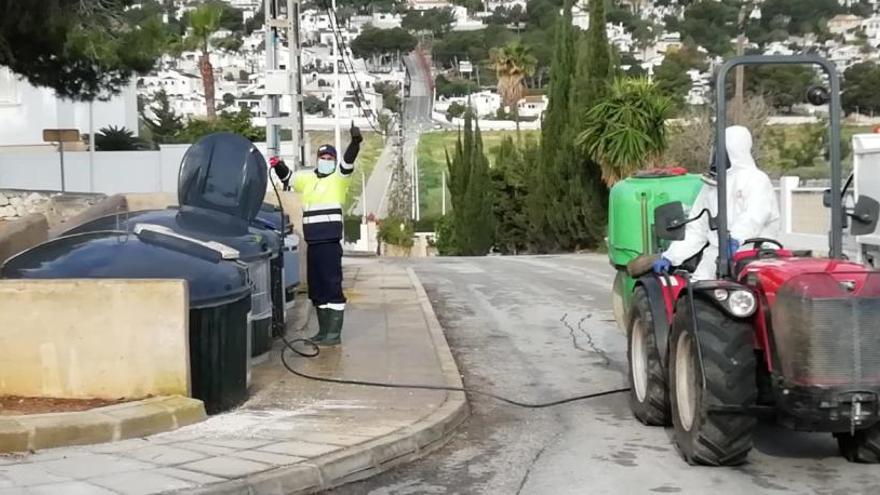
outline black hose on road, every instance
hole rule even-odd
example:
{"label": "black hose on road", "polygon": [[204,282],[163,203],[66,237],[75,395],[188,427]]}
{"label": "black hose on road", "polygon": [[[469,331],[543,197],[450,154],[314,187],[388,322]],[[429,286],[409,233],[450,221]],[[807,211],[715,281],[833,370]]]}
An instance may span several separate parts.
{"label": "black hose on road", "polygon": [[[302,378],[320,382],[339,384],[386,388],[449,391],[463,392],[469,394],[484,396],[514,406],[531,409],[540,409],[627,392],[631,388],[622,388],[575,396],[563,399],[541,403],[527,403],[511,399],[492,393],[465,387],[457,387],[437,385],[415,384],[400,384],[359,380],[327,378],[308,374],[294,368],[287,360],[286,351],[290,351],[302,357],[311,358],[317,357],[320,353],[320,347],[310,340],[304,338],[296,339],[291,341],[282,336],[285,347],[281,351],[282,364],[291,373]],[[302,343],[314,349],[312,352],[301,351],[293,346],[297,343]]]}

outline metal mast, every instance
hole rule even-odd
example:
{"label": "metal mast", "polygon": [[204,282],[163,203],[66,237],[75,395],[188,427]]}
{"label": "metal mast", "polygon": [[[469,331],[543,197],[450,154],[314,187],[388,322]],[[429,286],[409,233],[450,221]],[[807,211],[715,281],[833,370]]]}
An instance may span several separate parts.
{"label": "metal mast", "polygon": [[[265,82],[267,134],[267,151],[269,156],[281,156],[281,128],[289,127],[291,131],[293,150],[292,163],[294,170],[304,167],[306,163],[305,159],[302,86],[302,58],[300,28],[301,0],[265,0],[266,56]],[[291,100],[291,111],[288,119],[281,115],[281,100],[283,96],[289,96]],[[288,59],[283,61],[279,51],[279,40],[282,36],[287,41]]]}

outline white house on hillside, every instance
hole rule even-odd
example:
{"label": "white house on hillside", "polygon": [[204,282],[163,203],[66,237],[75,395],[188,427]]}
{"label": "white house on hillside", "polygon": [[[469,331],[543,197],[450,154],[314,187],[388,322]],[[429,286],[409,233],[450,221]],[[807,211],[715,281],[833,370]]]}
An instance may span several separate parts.
{"label": "white house on hillside", "polygon": [[201,79],[194,75],[172,70],[158,72],[155,74],[142,76],[137,79],[137,87],[145,94],[150,95],[163,90],[170,96],[183,96],[202,92],[203,89]]}
{"label": "white house on hillside", "polygon": [[525,118],[541,118],[547,106],[549,101],[546,95],[533,95],[531,96],[526,96],[519,101],[517,105],[518,113],[519,116]]}
{"label": "white house on hillside", "polygon": [[[89,132],[89,103],[79,102],[58,98],[53,90],[34,86],[20,78],[5,67],[0,67],[0,148],[15,147],[48,146],[42,141],[42,130],[49,128],[74,128],[85,134]],[[137,99],[133,83],[107,101],[97,101],[92,104],[93,127],[96,133],[100,128],[110,126],[125,127],[137,134],[138,128]]]}
{"label": "white house on hillside", "polygon": [[408,4],[411,9],[418,10],[428,10],[438,8],[449,8],[453,5],[447,0],[408,0]]}

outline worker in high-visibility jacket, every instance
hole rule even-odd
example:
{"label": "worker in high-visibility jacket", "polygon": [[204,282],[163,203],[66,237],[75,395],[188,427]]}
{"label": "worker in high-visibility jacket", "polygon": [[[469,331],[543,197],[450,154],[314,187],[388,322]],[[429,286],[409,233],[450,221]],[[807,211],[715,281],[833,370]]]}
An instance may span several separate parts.
{"label": "worker in high-visibility jacket", "polygon": [[303,211],[303,234],[308,245],[307,256],[307,276],[309,295],[318,315],[319,333],[310,340],[320,345],[336,345],[340,343],[346,299],[342,289],[342,271],[343,207],[356,160],[363,138],[359,129],[353,125],[350,130],[351,140],[341,162],[338,161],[336,148],[328,144],[320,146],[317,152],[317,166],[314,171],[301,171],[293,174],[280,159],[272,158],[269,163],[287,189],[292,177],[294,190],[302,195]]}

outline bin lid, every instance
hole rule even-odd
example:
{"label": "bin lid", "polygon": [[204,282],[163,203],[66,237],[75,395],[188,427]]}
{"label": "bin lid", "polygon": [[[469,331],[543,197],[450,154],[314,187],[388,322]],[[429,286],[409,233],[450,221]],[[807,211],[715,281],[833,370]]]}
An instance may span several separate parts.
{"label": "bin lid", "polygon": [[184,241],[153,231],[144,231],[139,234],[123,231],[102,231],[70,235],[51,240],[20,253],[6,261],[0,269],[1,278],[25,279],[117,278],[122,279],[183,279],[187,281],[191,308],[212,307],[249,297],[251,289],[245,266],[237,262],[223,261],[221,253],[203,245]]}
{"label": "bin lid", "polygon": [[163,210],[147,210],[135,212],[107,215],[70,229],[63,235],[106,230],[121,230],[132,231],[138,224],[147,224],[158,225],[169,228],[182,235],[204,241],[215,241],[233,248],[239,252],[241,260],[248,261],[261,257],[267,257],[280,251],[282,244],[280,236],[273,231],[229,223],[224,220],[225,214],[199,208],[182,209],[170,208]]}
{"label": "bin lid", "polygon": [[201,138],[188,149],[182,160],[178,181],[178,200],[180,205],[214,210],[249,222],[253,220],[259,211],[266,193],[268,181],[268,168],[264,157],[251,142],[239,135],[228,133],[215,133]]}

